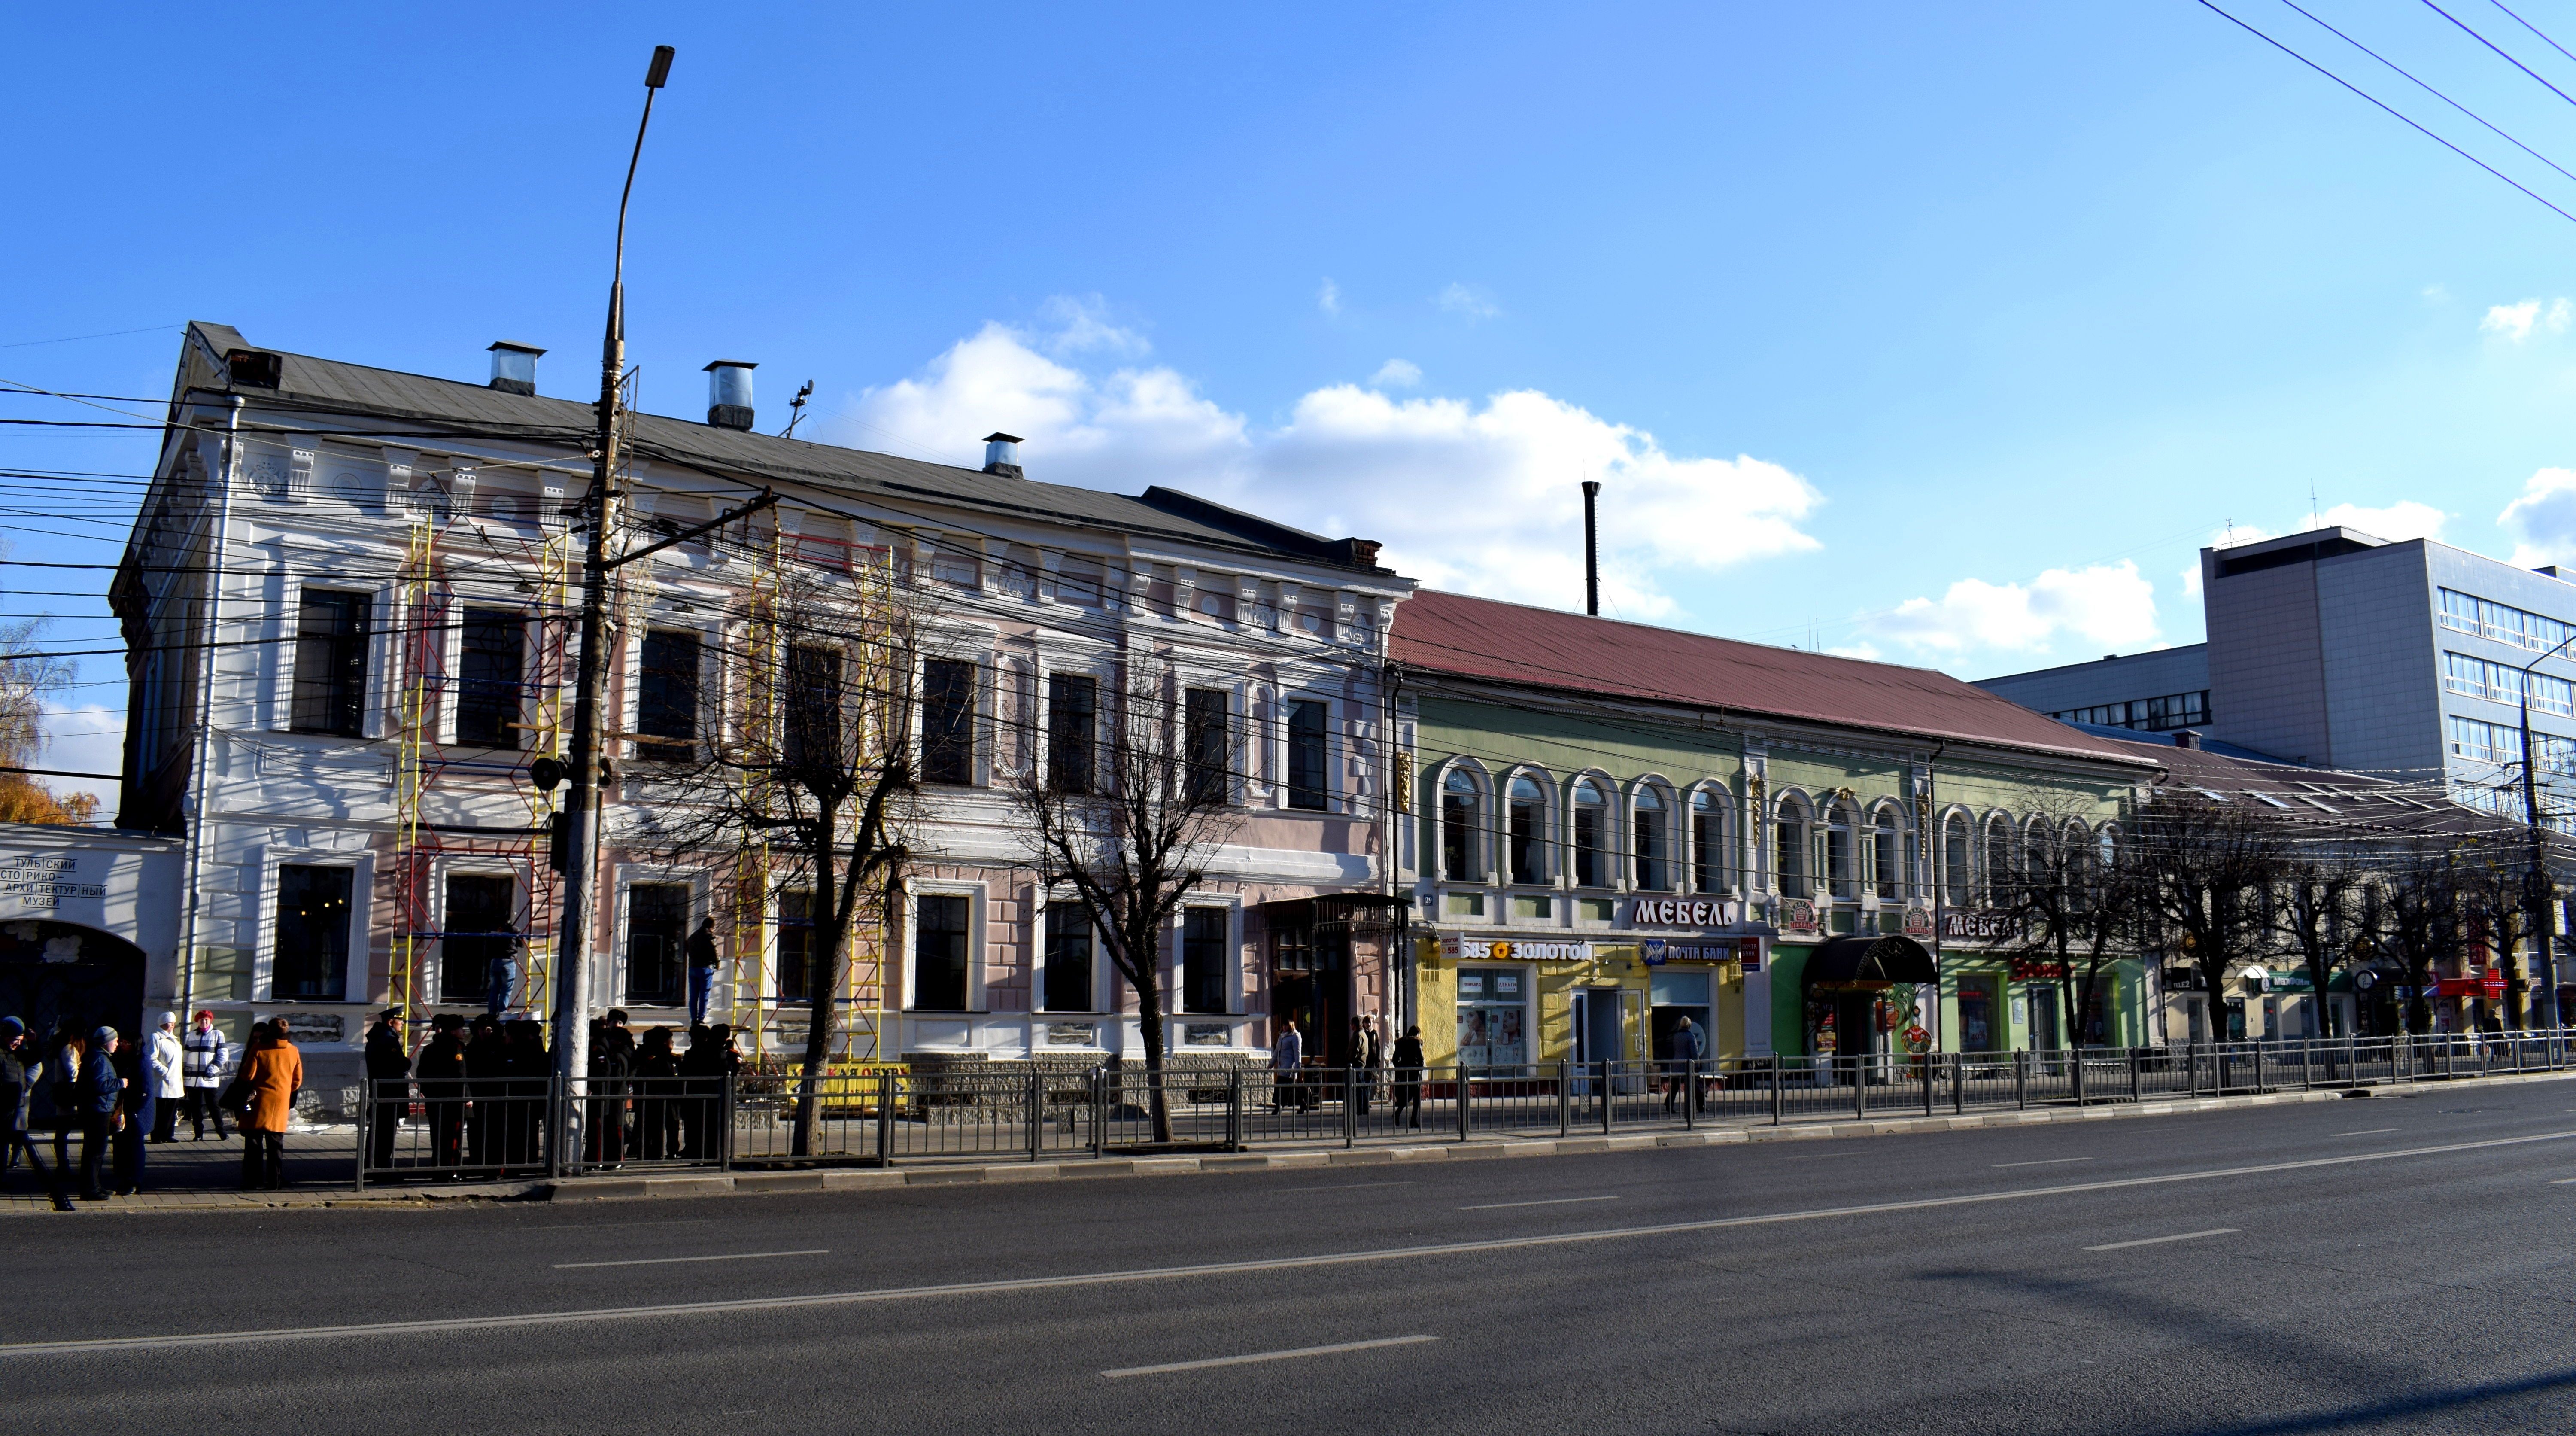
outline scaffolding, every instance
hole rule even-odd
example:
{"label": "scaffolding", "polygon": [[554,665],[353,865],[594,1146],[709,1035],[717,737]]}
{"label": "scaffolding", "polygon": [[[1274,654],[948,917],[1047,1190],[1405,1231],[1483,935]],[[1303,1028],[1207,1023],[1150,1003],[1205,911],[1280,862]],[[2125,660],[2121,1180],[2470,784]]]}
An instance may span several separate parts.
{"label": "scaffolding", "polygon": [[400,685],[396,708],[395,823],[391,868],[394,898],[394,919],[389,978],[389,1001],[411,1014],[422,1006],[420,946],[432,924],[428,910],[430,856],[422,841],[421,808],[426,782],[424,760],[434,708],[433,685],[445,657],[432,600],[435,576],[435,538],[431,512],[417,508],[410,514],[405,557],[400,573]]}
{"label": "scaffolding", "polygon": [[[746,616],[742,642],[744,683],[735,744],[756,754],[772,751],[777,738],[778,667],[780,656],[777,604],[783,575],[782,528],[771,526],[764,545],[762,533],[747,523],[742,550],[751,565],[744,596]],[[734,863],[729,1022],[737,1033],[749,1026],[753,1059],[766,1057],[774,1014],[765,1000],[772,989],[770,969],[770,848],[753,827],[744,824]],[[772,798],[772,781],[764,764],[746,763],[736,770],[738,812],[764,812]]]}

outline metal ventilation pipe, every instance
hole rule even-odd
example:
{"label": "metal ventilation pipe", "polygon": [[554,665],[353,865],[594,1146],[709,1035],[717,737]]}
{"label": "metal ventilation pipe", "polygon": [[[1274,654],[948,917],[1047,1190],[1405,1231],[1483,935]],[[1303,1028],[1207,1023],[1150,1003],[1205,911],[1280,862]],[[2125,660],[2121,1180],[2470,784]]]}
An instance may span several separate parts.
{"label": "metal ventilation pipe", "polygon": [[1597,617],[1599,613],[1599,585],[1597,547],[1597,497],[1601,486],[1598,481],[1581,481],[1584,498],[1584,530],[1587,615]]}

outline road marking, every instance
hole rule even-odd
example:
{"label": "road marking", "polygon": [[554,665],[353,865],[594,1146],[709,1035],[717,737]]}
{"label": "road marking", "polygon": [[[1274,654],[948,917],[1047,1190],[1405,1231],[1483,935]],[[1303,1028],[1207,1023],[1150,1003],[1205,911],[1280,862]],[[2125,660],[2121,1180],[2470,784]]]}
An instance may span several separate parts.
{"label": "road marking", "polygon": [[1318,1356],[1437,1341],[1434,1335],[1413,1335],[1233,1356],[1102,1371],[1101,1376],[1113,1379]]}
{"label": "road marking", "polygon": [[1851,1156],[1860,1154],[1855,1152],[1838,1152],[1822,1154],[1808,1154],[1792,1156],[1784,1156],[1782,1160],[1820,1160]]}
{"label": "road marking", "polygon": [[1616,1195],[1594,1196],[1522,1201],[1461,1206],[1456,1210],[1484,1210],[1616,1200]]}
{"label": "road marking", "polygon": [[1385,1181],[1315,1186],[1308,1186],[1277,1189],[1283,1193],[1352,1190],[1360,1189],[1394,1187],[1412,1185],[1412,1181]]}
{"label": "road marking", "polygon": [[2549,1184],[2556,1185],[2565,1185],[2576,1184],[2576,1178],[2555,1179]]}
{"label": "road marking", "polygon": [[2382,1134],[2404,1130],[2400,1128],[2392,1127],[2381,1129],[2368,1129],[2364,1130],[2329,1134],[2338,1137],[2346,1137]]}
{"label": "road marking", "polygon": [[573,1269],[739,1260],[775,1258],[825,1254],[829,1249],[809,1249],[804,1250],[600,1261],[553,1264],[553,1269]]}
{"label": "road marking", "polygon": [[2239,1229],[2213,1229],[2205,1231],[2091,1246],[2082,1249],[2089,1252],[2104,1252],[2142,1246],[2198,1239],[2219,1235],[2236,1233]]}
{"label": "road marking", "polygon": [[2061,1158],[1994,1164],[1989,1164],[1996,1169],[2084,1162],[2095,1160],[2093,1156]]}
{"label": "road marking", "polygon": [[1420,1246],[950,1284],[606,1308],[560,1310],[388,1322],[0,1344],[0,1359],[92,1353],[161,1350],[382,1336],[428,1334],[877,1304],[913,1300],[1068,1289],[1203,1277],[1218,1277],[1433,1258],[1946,1208],[2296,1171],[2575,1139],[2576,1130],[2257,1165],[1847,1206],[1696,1220],[1643,1226],[1502,1237]]}

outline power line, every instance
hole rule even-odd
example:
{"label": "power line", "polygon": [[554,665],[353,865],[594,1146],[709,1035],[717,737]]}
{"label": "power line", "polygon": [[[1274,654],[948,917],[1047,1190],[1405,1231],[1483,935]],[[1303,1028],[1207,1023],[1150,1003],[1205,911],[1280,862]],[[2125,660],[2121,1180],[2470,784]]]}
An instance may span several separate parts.
{"label": "power line", "polygon": [[2421,0],[2425,5],[2531,78],[2571,105],[2576,107],[2576,99],[2523,64],[2520,60],[2491,41],[2443,8],[2433,0]]}
{"label": "power line", "polygon": [[2500,0],[2490,0],[2498,8],[2559,52],[2572,60],[2576,60],[2576,54],[2572,54],[2546,34],[2514,11],[2502,4]]}
{"label": "power line", "polygon": [[[2286,5],[2420,87],[2567,178],[2576,181],[2576,175],[2426,82],[2307,10],[2294,0],[2281,0]],[[2315,511],[2315,501],[2312,493],[2311,510]]]}

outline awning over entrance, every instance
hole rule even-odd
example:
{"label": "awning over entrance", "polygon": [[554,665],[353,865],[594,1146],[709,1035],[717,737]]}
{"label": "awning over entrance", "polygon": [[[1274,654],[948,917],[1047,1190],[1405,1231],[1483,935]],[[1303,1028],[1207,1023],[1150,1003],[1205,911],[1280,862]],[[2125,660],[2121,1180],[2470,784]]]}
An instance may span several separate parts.
{"label": "awning over entrance", "polygon": [[1867,935],[1856,934],[1832,938],[1812,951],[1802,972],[1802,980],[1808,987],[1828,990],[1880,988],[1893,983],[1931,983],[1937,981],[1937,963],[1931,952],[1915,939],[1897,934]]}

